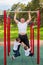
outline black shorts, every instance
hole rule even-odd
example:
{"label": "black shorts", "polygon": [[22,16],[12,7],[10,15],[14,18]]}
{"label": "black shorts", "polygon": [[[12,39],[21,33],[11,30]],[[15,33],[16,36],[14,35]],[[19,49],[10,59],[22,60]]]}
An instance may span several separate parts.
{"label": "black shorts", "polygon": [[27,44],[28,48],[30,48],[29,43],[29,41],[27,35],[28,34],[22,35],[19,34],[19,37],[22,43],[23,42],[26,46]]}

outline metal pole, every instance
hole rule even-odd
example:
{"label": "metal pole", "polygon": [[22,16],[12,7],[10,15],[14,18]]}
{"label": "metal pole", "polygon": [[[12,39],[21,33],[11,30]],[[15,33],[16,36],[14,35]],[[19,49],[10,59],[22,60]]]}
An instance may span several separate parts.
{"label": "metal pole", "polygon": [[32,23],[32,52],[34,56],[34,27],[33,29],[34,23]]}
{"label": "metal pole", "polygon": [[40,11],[38,9],[37,16],[37,64],[41,63],[40,62]]}
{"label": "metal pole", "polygon": [[30,40],[31,52],[32,54],[32,23],[30,26]]}
{"label": "metal pole", "polygon": [[6,11],[4,9],[4,65],[6,65]]}
{"label": "metal pole", "polygon": [[8,49],[8,57],[10,54],[10,17],[8,15],[7,20],[7,37]]}
{"label": "metal pole", "polygon": [[34,24],[32,23],[30,26],[30,39],[31,49],[31,53],[35,54],[34,53],[34,27],[33,29]]}
{"label": "metal pole", "polygon": [[[9,12],[19,12],[17,13],[21,12],[19,13],[25,13],[30,12],[28,11],[6,11]],[[38,11],[30,11],[32,13],[36,13]]]}

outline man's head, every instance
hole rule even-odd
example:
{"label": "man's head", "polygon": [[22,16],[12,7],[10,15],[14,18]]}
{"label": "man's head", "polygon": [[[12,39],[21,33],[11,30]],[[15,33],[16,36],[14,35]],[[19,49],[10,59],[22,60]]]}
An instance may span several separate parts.
{"label": "man's head", "polygon": [[23,19],[22,17],[20,20],[21,23],[24,23],[25,21],[24,17]]}

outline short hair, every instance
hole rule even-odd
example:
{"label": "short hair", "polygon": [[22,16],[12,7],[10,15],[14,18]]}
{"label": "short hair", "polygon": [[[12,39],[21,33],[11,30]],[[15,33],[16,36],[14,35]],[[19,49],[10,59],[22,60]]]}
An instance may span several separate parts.
{"label": "short hair", "polygon": [[24,46],[24,49],[27,50],[27,46]]}
{"label": "short hair", "polygon": [[20,40],[19,36],[17,39],[16,37],[16,41],[19,41]]}

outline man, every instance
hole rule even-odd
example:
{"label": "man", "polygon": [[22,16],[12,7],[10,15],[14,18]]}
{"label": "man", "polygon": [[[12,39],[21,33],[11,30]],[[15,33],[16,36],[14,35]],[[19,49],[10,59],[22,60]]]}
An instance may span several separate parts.
{"label": "man", "polygon": [[[19,19],[21,20],[20,21],[16,19],[16,17],[17,13],[15,11],[14,20],[18,27],[18,32],[20,40],[21,38],[21,42],[22,42],[28,46],[28,48],[30,48],[29,43],[28,36],[27,38],[27,33],[26,30],[27,32],[27,27],[30,21],[31,21],[31,17],[30,12],[28,12],[28,16],[29,16],[27,21],[26,22],[24,18]],[[20,47],[19,45],[18,49],[18,51]],[[32,55],[33,55],[33,54],[32,53]]]}

